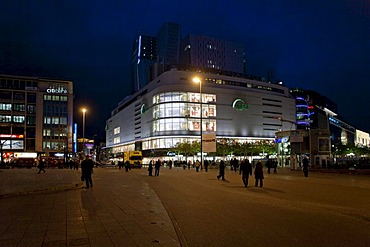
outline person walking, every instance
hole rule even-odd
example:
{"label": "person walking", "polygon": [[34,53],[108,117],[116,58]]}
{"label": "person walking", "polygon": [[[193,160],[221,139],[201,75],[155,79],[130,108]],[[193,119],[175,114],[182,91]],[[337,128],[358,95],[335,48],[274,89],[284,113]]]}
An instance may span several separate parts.
{"label": "person walking", "polygon": [[267,173],[270,174],[270,171],[272,164],[270,159],[268,159],[265,164],[267,168]]}
{"label": "person walking", "polygon": [[92,178],[93,168],[94,164],[92,160],[91,161],[91,156],[88,154],[84,160],[81,163],[82,176],[83,178],[86,182],[86,187],[87,189],[91,187],[91,188],[93,187]]}
{"label": "person walking", "polygon": [[150,160],[148,170],[149,176],[152,176],[153,166],[153,162],[154,161]]}
{"label": "person walking", "polygon": [[39,169],[38,173],[39,175],[42,170],[45,174],[45,171],[46,173],[45,166],[44,162],[41,156],[39,158],[38,169]]}
{"label": "person walking", "polygon": [[196,172],[199,172],[200,164],[199,160],[196,160],[195,164],[196,170]]}
{"label": "person walking", "polygon": [[263,172],[263,166],[261,162],[259,160],[256,165],[254,173],[255,177],[255,187],[259,186],[258,185],[258,181],[260,181],[260,187],[263,187],[263,181],[264,177]]}
{"label": "person walking", "polygon": [[217,177],[218,181],[220,177],[221,178],[223,179],[221,180],[225,180],[225,164],[223,160],[221,160],[219,167],[219,175]]}
{"label": "person walking", "polygon": [[277,167],[278,163],[275,159],[273,162],[274,174],[277,174]]}
{"label": "person walking", "polygon": [[155,164],[155,176],[159,176],[160,166],[161,168],[161,163],[160,159],[158,159]]}
{"label": "person walking", "polygon": [[308,156],[305,156],[302,162],[303,163],[302,165],[302,169],[305,177],[308,177],[308,175],[309,161],[307,157]]}
{"label": "person walking", "polygon": [[248,159],[243,159],[240,164],[239,175],[241,174],[242,176],[242,180],[245,187],[249,186],[248,185],[249,175],[252,175],[252,166]]}
{"label": "person walking", "polygon": [[125,171],[128,172],[130,168],[130,164],[129,160],[126,160],[125,165]]}
{"label": "person walking", "polygon": [[204,160],[204,163],[205,171],[208,172],[209,161],[208,160]]}

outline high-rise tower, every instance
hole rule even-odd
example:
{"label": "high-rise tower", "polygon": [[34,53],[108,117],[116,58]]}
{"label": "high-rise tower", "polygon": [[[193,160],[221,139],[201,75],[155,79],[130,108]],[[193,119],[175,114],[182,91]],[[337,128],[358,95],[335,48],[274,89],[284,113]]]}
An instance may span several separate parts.
{"label": "high-rise tower", "polygon": [[132,56],[132,61],[131,78],[133,88],[132,89],[133,93],[137,91],[147,84],[150,80],[150,67],[156,62],[157,58],[157,38],[150,36],[139,35],[136,39],[133,45]]}

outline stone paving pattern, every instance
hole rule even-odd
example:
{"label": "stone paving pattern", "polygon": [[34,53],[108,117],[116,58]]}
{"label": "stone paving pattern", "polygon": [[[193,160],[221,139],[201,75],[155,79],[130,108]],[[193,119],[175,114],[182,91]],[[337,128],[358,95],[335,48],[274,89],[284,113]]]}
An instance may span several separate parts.
{"label": "stone paving pattern", "polygon": [[0,246],[120,246],[181,246],[172,222],[163,205],[156,194],[147,184],[127,176],[119,183],[109,183],[109,177],[116,176],[124,176],[125,174],[114,169],[109,172],[100,172],[102,168],[95,169],[93,189],[85,189],[80,179],[80,171],[65,169],[47,169],[45,173],[37,174],[38,169],[0,169],[0,208],[1,212],[0,227]]}

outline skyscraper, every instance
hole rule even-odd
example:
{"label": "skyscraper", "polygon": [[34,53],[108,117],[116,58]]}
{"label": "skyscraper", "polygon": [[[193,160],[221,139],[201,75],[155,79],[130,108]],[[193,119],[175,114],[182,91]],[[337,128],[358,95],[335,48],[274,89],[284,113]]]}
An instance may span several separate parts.
{"label": "skyscraper", "polygon": [[157,44],[158,64],[179,64],[180,58],[180,46],[181,38],[180,25],[177,23],[167,22],[162,25],[157,35]]}
{"label": "skyscraper", "polygon": [[133,89],[132,87],[132,92],[136,92],[144,86],[150,81],[150,69],[152,65],[156,62],[157,58],[157,38],[151,36],[139,35],[135,40],[133,46],[131,67],[132,65],[131,74],[131,78]]}
{"label": "skyscraper", "polygon": [[215,38],[204,36],[188,34],[183,41],[181,47],[182,54],[181,55],[181,60],[182,64],[187,65],[199,67],[210,68],[243,74],[245,74],[245,51],[243,45],[238,43],[221,40]]}

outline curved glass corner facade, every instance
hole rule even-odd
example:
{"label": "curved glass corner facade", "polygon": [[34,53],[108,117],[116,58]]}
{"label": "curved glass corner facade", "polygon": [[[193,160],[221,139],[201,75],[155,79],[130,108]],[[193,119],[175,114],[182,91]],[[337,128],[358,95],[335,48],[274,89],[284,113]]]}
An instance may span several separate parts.
{"label": "curved glass corner facade", "polygon": [[[153,96],[153,133],[156,133],[172,131],[187,131],[191,132],[196,131],[200,131],[200,122],[202,122],[202,127],[203,131],[216,131],[216,118],[217,114],[216,105],[216,95],[212,94],[202,94],[202,103],[200,100],[200,93],[184,92],[166,92]],[[200,110],[202,107],[202,115]]]}

